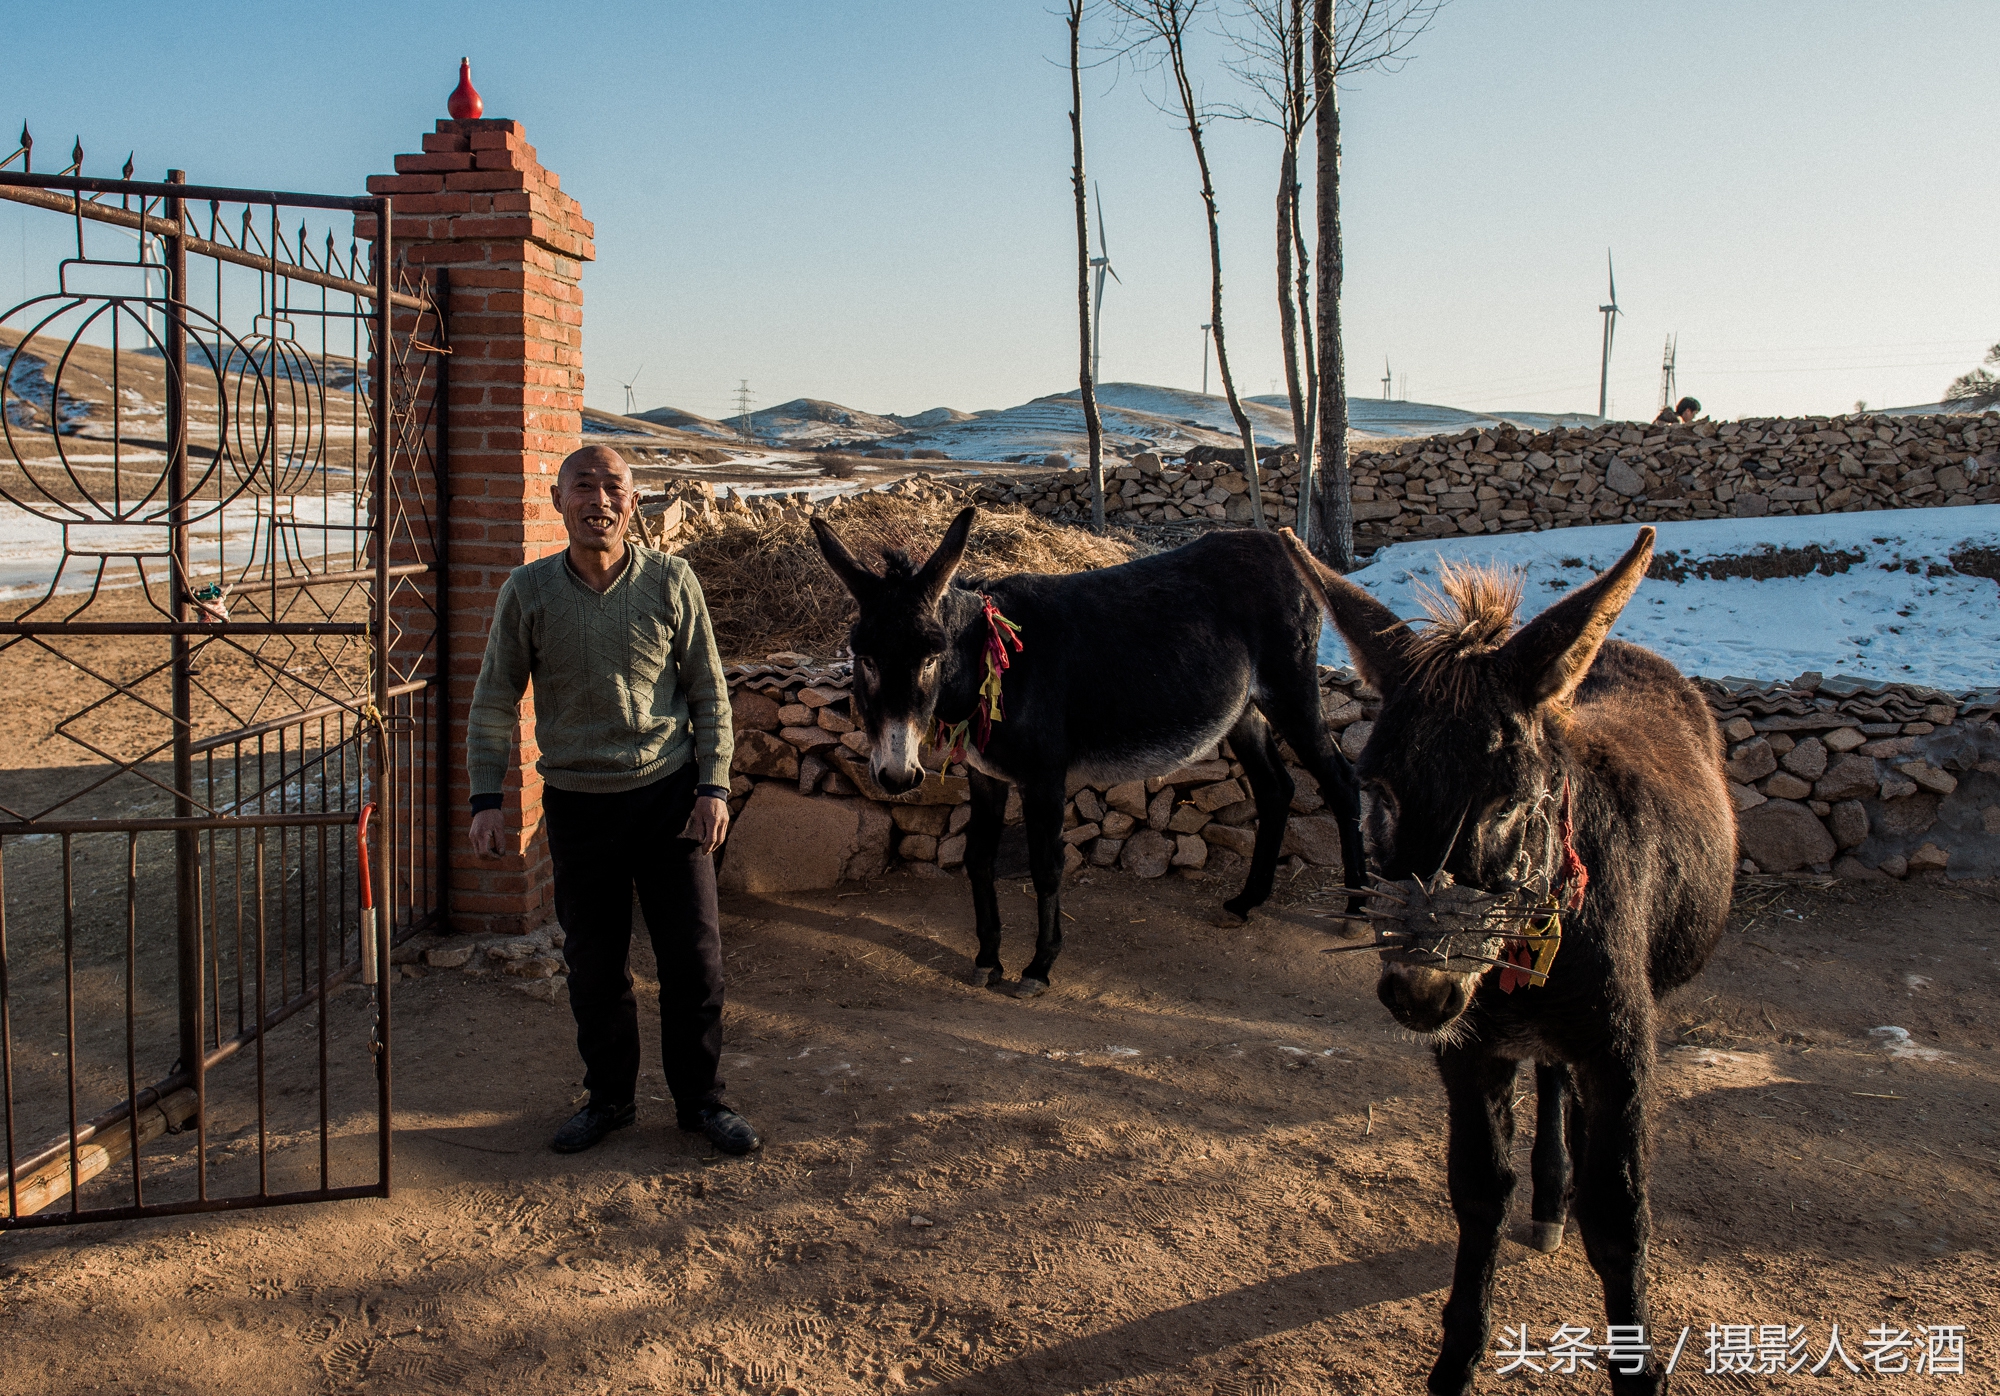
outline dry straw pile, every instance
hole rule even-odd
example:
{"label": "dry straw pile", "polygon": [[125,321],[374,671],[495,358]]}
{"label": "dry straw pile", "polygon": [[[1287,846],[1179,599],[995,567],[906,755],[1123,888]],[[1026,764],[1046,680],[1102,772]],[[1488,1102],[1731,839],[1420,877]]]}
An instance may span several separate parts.
{"label": "dry straw pile", "polygon": [[[720,511],[695,521],[686,542],[676,550],[694,569],[704,591],[723,655],[729,659],[758,658],[782,649],[829,656],[842,652],[854,613],[851,598],[823,561],[801,508],[759,514]],[[1127,535],[1100,536],[1019,510],[981,510],[960,575],[970,577],[1021,572],[1066,574],[1127,562],[1144,548]],[[935,545],[964,501],[936,497],[918,500],[881,493],[843,497],[825,512],[859,560],[878,566],[884,549],[902,549],[921,561]]]}

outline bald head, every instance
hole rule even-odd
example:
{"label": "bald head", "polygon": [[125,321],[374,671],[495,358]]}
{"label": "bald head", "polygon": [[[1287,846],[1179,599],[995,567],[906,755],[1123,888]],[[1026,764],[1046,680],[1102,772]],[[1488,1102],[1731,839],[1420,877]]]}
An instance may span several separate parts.
{"label": "bald head", "polygon": [[570,558],[586,581],[601,590],[624,560],[624,536],[638,502],[630,470],[615,451],[598,444],[573,452],[562,463],[550,492],[552,503],[562,517],[568,534]]}
{"label": "bald head", "polygon": [[623,478],[629,478],[629,468],[615,450],[605,445],[589,445],[569,454],[560,465],[555,485],[559,491],[580,471],[591,468],[610,471]]}

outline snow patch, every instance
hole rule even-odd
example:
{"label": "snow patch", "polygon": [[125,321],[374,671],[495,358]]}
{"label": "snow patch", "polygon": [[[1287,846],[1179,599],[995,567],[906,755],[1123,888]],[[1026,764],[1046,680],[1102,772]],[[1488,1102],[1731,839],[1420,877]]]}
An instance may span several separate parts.
{"label": "snow patch", "polygon": [[[1656,552],[1675,552],[1689,573],[1682,582],[1647,580],[1624,611],[1613,634],[1657,652],[1690,675],[1786,678],[1809,670],[1879,682],[1913,682],[1956,691],[1993,685],[2000,644],[2000,610],[1991,579],[1935,574],[1961,546],[2000,546],[2000,504],[1813,516],[1657,523]],[[1423,616],[1418,589],[1437,586],[1442,563],[1492,565],[1524,571],[1524,621],[1613,564],[1633,543],[1638,526],[1625,524],[1393,544],[1350,578],[1405,619]],[[1700,561],[1808,546],[1860,555],[1843,573],[1794,577],[1712,579],[1695,575]],[[1320,663],[1345,667],[1350,656],[1331,624],[1322,626]]]}

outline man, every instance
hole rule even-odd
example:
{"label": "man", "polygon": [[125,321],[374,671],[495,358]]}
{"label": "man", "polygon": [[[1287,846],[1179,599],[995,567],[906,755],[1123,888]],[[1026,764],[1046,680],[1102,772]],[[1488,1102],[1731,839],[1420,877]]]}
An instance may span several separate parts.
{"label": "man", "polygon": [[1693,422],[1701,410],[1701,403],[1689,395],[1681,399],[1671,408],[1663,408],[1654,420],[1653,424],[1660,425],[1688,424]]}
{"label": "man", "polygon": [[570,998],[590,1101],[551,1141],[557,1153],[580,1152],[633,1121],[641,1044],[628,957],[635,886],[659,969],[663,1066],[682,1130],[703,1133],[719,1150],[741,1156],[762,1144],[751,1125],[722,1102],[718,1072],[724,992],[713,855],[728,831],[727,786],[733,750],[729,697],[702,590],[685,560],[625,541],[637,498],[628,466],[608,447],[591,445],[565,458],[551,492],[570,539],[566,551],[513,570],[500,590],[467,725],[474,852],[498,858],[505,829],[501,806],[518,704],[531,678],[557,918],[564,931]]}

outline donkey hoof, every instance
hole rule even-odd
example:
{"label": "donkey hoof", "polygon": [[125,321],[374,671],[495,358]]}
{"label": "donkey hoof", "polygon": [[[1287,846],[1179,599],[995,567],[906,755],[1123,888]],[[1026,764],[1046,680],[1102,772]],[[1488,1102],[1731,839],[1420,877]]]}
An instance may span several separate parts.
{"label": "donkey hoof", "polygon": [[1565,1234],[1565,1223],[1561,1221],[1547,1222],[1537,1221],[1532,1223],[1531,1232],[1531,1245],[1538,1251],[1544,1253],[1554,1253],[1560,1246]]}
{"label": "donkey hoof", "polygon": [[1049,984],[1045,981],[1024,976],[1018,981],[1014,993],[1017,998],[1031,998],[1039,996],[1048,990]]}
{"label": "donkey hoof", "polygon": [[979,966],[975,965],[967,977],[967,983],[976,988],[984,988],[989,987],[1001,981],[1003,977],[1003,970],[998,966]]}

